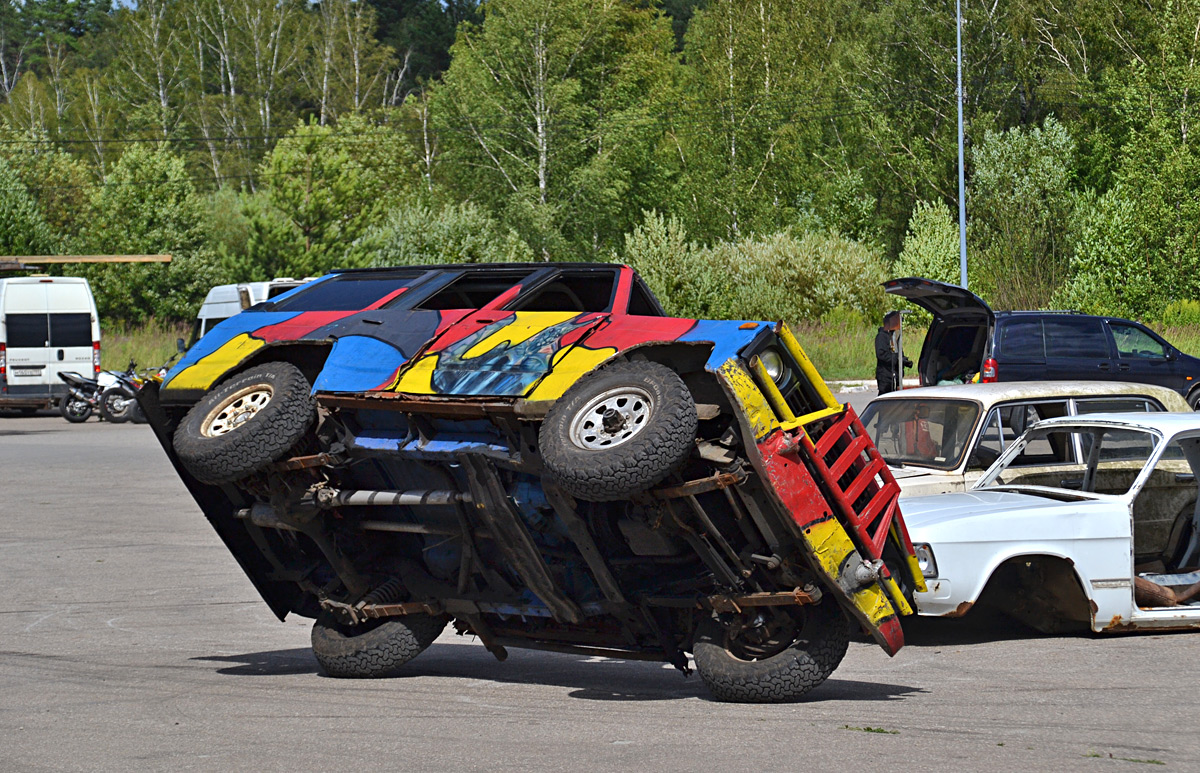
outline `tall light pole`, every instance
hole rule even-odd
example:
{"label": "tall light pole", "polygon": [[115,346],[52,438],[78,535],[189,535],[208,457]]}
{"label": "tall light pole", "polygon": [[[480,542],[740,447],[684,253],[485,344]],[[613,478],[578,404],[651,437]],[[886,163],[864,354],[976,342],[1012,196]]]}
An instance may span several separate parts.
{"label": "tall light pole", "polygon": [[962,27],[961,0],[956,0],[957,73],[958,172],[959,235],[960,251],[960,284],[964,289],[968,287],[967,270],[966,223],[965,196],[964,147],[963,114],[962,55]]}

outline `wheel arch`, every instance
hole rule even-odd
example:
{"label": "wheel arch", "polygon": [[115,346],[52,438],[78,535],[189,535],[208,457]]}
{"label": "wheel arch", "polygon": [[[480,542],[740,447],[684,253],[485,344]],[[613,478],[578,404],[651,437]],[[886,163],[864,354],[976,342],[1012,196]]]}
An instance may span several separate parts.
{"label": "wheel arch", "polygon": [[1096,603],[1090,591],[1091,585],[1080,573],[1076,564],[1070,557],[1055,551],[1035,551],[1010,554],[994,562],[985,581],[964,610],[952,616],[959,616],[977,604],[991,606],[1042,632],[1058,633],[1090,625],[1096,611]]}
{"label": "wheel arch", "polygon": [[269,345],[258,349],[235,366],[224,373],[209,386],[209,391],[227,380],[253,367],[269,362],[286,362],[297,367],[311,384],[315,383],[317,377],[321,371],[332,349],[332,343],[327,341],[290,341],[285,343]]}

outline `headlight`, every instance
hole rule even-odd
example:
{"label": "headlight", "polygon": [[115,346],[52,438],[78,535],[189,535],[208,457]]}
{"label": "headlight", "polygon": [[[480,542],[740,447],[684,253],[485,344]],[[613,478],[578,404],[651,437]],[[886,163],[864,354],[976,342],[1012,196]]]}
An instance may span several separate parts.
{"label": "headlight", "polygon": [[783,359],[780,353],[775,348],[768,348],[759,354],[758,356],[770,378],[777,383],[781,381],[785,372]]}
{"label": "headlight", "polygon": [[914,543],[914,551],[918,565],[924,577],[930,578],[937,577],[937,566],[933,551],[930,545],[926,543]]}

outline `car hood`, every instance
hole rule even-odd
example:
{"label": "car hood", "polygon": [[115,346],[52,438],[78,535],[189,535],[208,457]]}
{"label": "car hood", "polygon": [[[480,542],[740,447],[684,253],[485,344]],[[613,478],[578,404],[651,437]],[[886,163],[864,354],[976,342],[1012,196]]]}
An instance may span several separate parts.
{"label": "car hood", "polygon": [[903,500],[902,507],[905,523],[911,531],[946,523],[974,519],[992,519],[1006,513],[1042,508],[1056,508],[1065,504],[1078,505],[1079,501],[1067,503],[1046,497],[1007,491],[972,490],[967,492],[908,498]]}

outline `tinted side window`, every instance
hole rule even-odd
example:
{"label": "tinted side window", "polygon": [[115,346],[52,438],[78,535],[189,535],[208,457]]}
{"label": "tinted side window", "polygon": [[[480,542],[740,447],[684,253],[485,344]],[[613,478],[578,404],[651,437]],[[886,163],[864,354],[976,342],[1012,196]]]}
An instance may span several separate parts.
{"label": "tinted side window", "polygon": [[51,347],[91,347],[93,342],[91,331],[91,316],[87,313],[51,313],[49,327],[49,338]]}
{"label": "tinted side window", "polygon": [[363,310],[413,283],[420,274],[416,272],[379,272],[379,273],[345,274],[315,283],[294,295],[275,303],[274,309],[280,311],[354,311]]}
{"label": "tinted side window", "polygon": [[1076,409],[1078,415],[1101,413],[1151,412],[1159,412],[1163,410],[1160,404],[1147,398],[1137,397],[1117,398],[1082,399],[1076,399]]}
{"label": "tinted side window", "polygon": [[603,312],[610,310],[616,276],[616,272],[606,272],[579,274],[564,272],[548,284],[512,304],[509,308],[521,311],[540,311],[549,312],[558,311]]}
{"label": "tinted side window", "polygon": [[48,345],[49,338],[48,327],[48,315],[44,313],[36,314],[9,314],[5,317],[7,332],[7,344],[8,348],[31,347],[40,348]]}
{"label": "tinted side window", "polygon": [[1110,356],[1107,338],[1101,320],[1096,318],[1064,316],[1060,317],[1045,317],[1043,321],[1047,357],[1080,358],[1106,358]]}
{"label": "tinted side window", "polygon": [[1122,359],[1165,359],[1167,355],[1165,346],[1145,331],[1132,325],[1114,323],[1110,323],[1110,328],[1112,332],[1118,355]]}
{"label": "tinted side window", "polygon": [[1026,360],[1043,361],[1046,353],[1044,345],[1042,319],[1014,319],[1006,321],[1001,327],[999,346],[1001,356],[1011,360]]}
{"label": "tinted side window", "polygon": [[643,316],[663,316],[663,312],[640,280],[634,282],[631,292],[628,314]]}
{"label": "tinted side window", "polygon": [[429,310],[480,309],[513,287],[525,281],[534,272],[527,270],[516,271],[506,270],[465,271],[444,287],[414,307]]}

